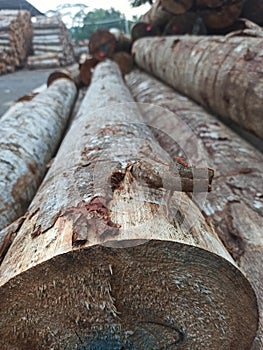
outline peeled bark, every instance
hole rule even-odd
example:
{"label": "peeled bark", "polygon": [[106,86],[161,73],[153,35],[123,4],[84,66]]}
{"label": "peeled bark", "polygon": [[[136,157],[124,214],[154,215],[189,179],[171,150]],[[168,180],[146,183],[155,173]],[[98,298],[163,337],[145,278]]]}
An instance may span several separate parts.
{"label": "peeled bark", "polygon": [[76,96],[76,90],[75,85],[71,82],[63,79],[58,81],[48,89],[42,92],[31,101],[17,103],[7,111],[5,115],[1,117],[0,134],[1,143],[0,154],[0,227],[3,228],[20,216],[24,214],[37,189],[46,170],[46,165],[53,155],[59,143]]}
{"label": "peeled bark", "polygon": [[260,324],[257,342],[263,346],[263,241],[262,233],[263,221],[263,155],[215,118],[210,115],[201,107],[145,73],[135,71],[126,78],[129,87],[136,101],[140,102],[144,112],[145,122],[153,127],[157,132],[156,136],[162,147],[173,157],[179,154],[184,155],[189,163],[197,166],[201,159],[205,158],[209,166],[215,169],[215,178],[213,182],[213,189],[207,196],[205,201],[201,204],[200,209],[212,220],[221,239],[242,270],[250,280],[256,292],[260,311]]}
{"label": "peeled bark", "polygon": [[163,38],[143,38],[135,42],[133,49],[136,63],[142,68],[164,81],[180,92],[190,97],[216,114],[232,120],[244,128],[263,138],[262,108],[263,90],[262,63],[262,53],[263,43],[261,38],[243,37],[214,37],[174,36]]}
{"label": "peeled bark", "polygon": [[[100,347],[134,349],[158,349],[166,347],[182,349],[247,349],[251,344],[257,327],[257,311],[253,292],[247,281],[235,266],[215,234],[186,194],[179,192],[170,198],[171,205],[167,206],[166,191],[158,186],[160,173],[152,169],[160,169],[172,179],[176,178],[169,166],[170,159],[158,145],[143,120],[124,83],[115,63],[106,61],[96,67],[92,83],[49,171],[30,207],[28,215],[4,258],[0,268],[0,302],[0,344],[3,350],[11,347],[56,348]],[[140,180],[139,169],[146,162],[153,171],[145,173],[148,186]]]}

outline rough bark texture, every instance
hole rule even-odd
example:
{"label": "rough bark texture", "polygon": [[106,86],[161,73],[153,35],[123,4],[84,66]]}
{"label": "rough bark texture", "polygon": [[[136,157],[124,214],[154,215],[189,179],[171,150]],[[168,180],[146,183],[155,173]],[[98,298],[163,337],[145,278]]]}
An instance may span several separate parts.
{"label": "rough bark texture", "polygon": [[60,79],[49,88],[39,94],[31,101],[17,103],[1,118],[0,133],[1,144],[0,151],[0,225],[1,229],[9,224],[25,212],[37,189],[46,170],[46,165],[53,155],[59,143],[76,96],[76,88],[73,83],[64,79]]}
{"label": "rough bark texture", "polygon": [[163,80],[180,92],[185,94],[215,113],[223,117],[231,119],[246,129],[263,138],[262,108],[263,90],[263,75],[262,54],[263,43],[261,38],[235,37],[212,37],[175,36],[163,38],[143,38],[135,42],[133,48],[136,63],[142,68]]}
{"label": "rough bark texture", "polygon": [[[198,164],[204,156],[209,166],[215,169],[215,177],[213,181],[213,191],[208,194],[205,201],[200,209],[212,220],[220,237],[231,254],[250,280],[256,292],[260,311],[260,324],[258,337],[254,345],[254,349],[261,349],[263,345],[263,240],[262,232],[263,222],[263,155],[243,140],[232,131],[210,115],[201,107],[145,73],[134,71],[126,79],[132,93],[137,101],[146,105],[140,105],[145,111],[144,115],[146,123],[154,127],[157,132],[156,136],[162,147],[166,149],[172,157],[183,154],[190,163]],[[162,109],[156,107],[157,105],[163,107]]]}
{"label": "rough bark texture", "polygon": [[[257,324],[257,311],[253,292],[247,281],[237,268],[211,228],[186,194],[177,191],[167,206],[167,191],[148,186],[134,177],[134,167],[145,162],[166,172],[171,159],[156,142],[143,120],[124,83],[115,62],[104,62],[96,67],[92,83],[50,170],[32,203],[28,215],[1,264],[0,313],[0,344],[2,349],[19,348],[46,349],[52,347],[56,349],[89,348],[161,349],[167,347],[174,349],[248,349],[253,339]],[[152,171],[147,180],[155,182]]]}

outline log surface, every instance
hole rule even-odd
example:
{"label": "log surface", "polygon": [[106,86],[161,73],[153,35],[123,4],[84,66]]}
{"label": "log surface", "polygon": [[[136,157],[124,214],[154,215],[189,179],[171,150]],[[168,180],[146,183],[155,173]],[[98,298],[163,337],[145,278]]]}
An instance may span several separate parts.
{"label": "log surface", "polygon": [[173,36],[162,38],[143,38],[135,42],[133,48],[136,63],[143,69],[159,78],[172,86],[178,91],[190,97],[214,113],[222,117],[231,119],[245,129],[251,131],[263,139],[262,107],[263,91],[263,43],[261,38],[243,37],[216,37]]}
{"label": "log surface", "polygon": [[1,117],[0,134],[1,143],[0,154],[0,225],[1,229],[9,224],[20,216],[24,214],[37,189],[46,170],[46,166],[56,150],[59,143],[76,96],[76,88],[73,82],[62,80],[55,83],[52,87],[42,92],[31,101],[19,102],[12,107]]}
{"label": "log surface", "polygon": [[[114,62],[103,62],[96,67],[91,85],[50,169],[30,207],[28,215],[7,252],[0,267],[0,344],[2,349],[13,347],[39,349],[52,347],[67,349],[86,347],[94,348],[159,349],[169,346],[175,349],[200,349],[204,348],[247,349],[252,342],[257,326],[257,312],[254,295],[248,282],[236,267],[211,227],[185,193],[179,192],[172,196],[169,207],[166,200],[167,192],[163,189],[150,187],[133,176],[133,170],[139,160],[166,171],[170,158],[158,144],[143,120],[137,107],[123,82],[121,74]],[[150,171],[148,180],[154,180]]]}
{"label": "log surface", "polygon": [[141,103],[141,108],[144,112],[145,121],[157,131],[156,136],[162,147],[166,149],[173,158],[179,154],[185,156],[186,160],[197,165],[204,156],[207,160],[208,165],[215,170],[215,177],[213,181],[213,189],[207,196],[205,201],[201,203],[200,209],[211,219],[222,241],[251,282],[256,292],[260,311],[260,324],[258,336],[254,349],[260,349],[263,345],[263,273],[262,269],[263,261],[263,237],[262,233],[263,221],[263,155],[215,118],[189,99],[177,93],[171,88],[163,84],[147,74],[137,70],[125,78],[136,101]]}

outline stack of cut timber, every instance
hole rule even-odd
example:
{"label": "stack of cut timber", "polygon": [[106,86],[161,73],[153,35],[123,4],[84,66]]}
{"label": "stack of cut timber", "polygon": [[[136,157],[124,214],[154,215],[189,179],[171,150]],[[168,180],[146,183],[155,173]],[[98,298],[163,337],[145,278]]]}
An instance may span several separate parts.
{"label": "stack of cut timber", "polygon": [[[241,17],[251,20],[258,24],[263,24],[263,9],[262,0],[195,0],[156,0],[153,4],[150,10],[141,17],[139,24],[155,26],[159,27],[160,32],[164,35],[199,34],[205,34],[206,32],[210,34],[225,34],[243,27]],[[143,36],[148,36],[148,33],[137,33],[137,37],[141,34]]]}
{"label": "stack of cut timber", "polygon": [[28,57],[28,68],[32,69],[37,68],[44,68],[64,66],[72,64],[75,60],[74,55],[73,45],[70,36],[70,34],[65,25],[59,16],[55,16],[51,17],[36,17],[36,22],[33,23],[34,32],[33,41],[33,46],[34,56]]}
{"label": "stack of cut timber", "polygon": [[[196,206],[183,191],[185,185],[193,185],[193,170],[181,164],[173,162],[156,141],[151,131],[145,124],[138,108],[125,85],[116,64],[108,60],[96,66],[91,85],[46,177],[32,203],[23,224],[1,233],[0,238],[7,245],[0,268],[0,346],[2,350],[19,349],[177,349],[249,349],[256,332],[258,317],[255,295],[249,283],[236,266],[213,230]],[[197,184],[208,185],[208,169],[199,168],[196,174]],[[177,192],[175,196],[166,190],[173,185]],[[10,233],[16,231],[15,237],[8,246]]]}
{"label": "stack of cut timber", "polygon": [[26,58],[31,49],[32,35],[32,29],[30,13],[27,11],[20,11],[2,10],[0,13],[0,74],[12,72],[17,68],[15,67],[24,66]]}

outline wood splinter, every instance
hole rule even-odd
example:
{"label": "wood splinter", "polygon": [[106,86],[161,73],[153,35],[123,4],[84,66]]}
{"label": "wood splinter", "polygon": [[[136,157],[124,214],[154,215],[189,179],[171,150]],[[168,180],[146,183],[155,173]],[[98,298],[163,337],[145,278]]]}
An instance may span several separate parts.
{"label": "wood splinter", "polygon": [[144,160],[140,160],[130,165],[130,170],[132,174],[137,180],[142,181],[150,187],[153,188],[163,188],[172,192],[176,191],[187,192],[210,192],[211,188],[212,180],[214,175],[214,171],[208,167],[208,169],[202,168],[193,168],[182,164],[178,162],[171,164],[167,170],[163,166],[156,168],[155,163],[154,165]]}

